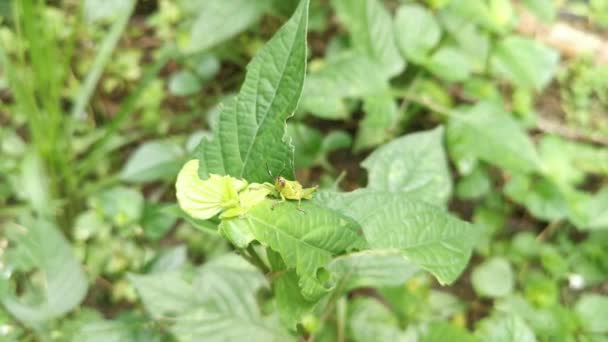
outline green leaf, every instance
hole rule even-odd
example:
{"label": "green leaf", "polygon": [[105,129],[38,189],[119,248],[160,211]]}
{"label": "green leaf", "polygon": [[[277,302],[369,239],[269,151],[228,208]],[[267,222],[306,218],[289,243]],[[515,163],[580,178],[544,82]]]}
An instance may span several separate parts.
{"label": "green leaf", "polygon": [[[580,173],[576,174],[576,169],[589,173],[595,173],[608,176],[608,149],[598,147],[588,144],[566,140],[552,136],[546,136],[541,141],[542,155],[544,164],[542,170],[557,181],[564,180],[559,183],[578,182],[582,180],[584,175]],[[553,154],[552,158],[547,158],[549,153]],[[556,164],[552,169],[552,162]],[[548,144],[553,145],[548,148]]]}
{"label": "green leaf", "polygon": [[485,341],[502,342],[536,342],[536,338],[533,332],[519,316],[513,315],[506,316],[493,316],[482,321],[476,331],[476,335]]}
{"label": "green leaf", "polygon": [[436,76],[448,82],[457,82],[464,81],[469,78],[474,68],[470,58],[463,51],[456,47],[452,46],[444,46],[434,53],[425,63],[425,67]]}
{"label": "green leaf", "polygon": [[168,324],[169,329],[178,340],[223,341],[243,340],[262,341],[287,341],[292,340],[272,317],[263,317],[255,296],[259,290],[268,286],[264,277],[258,270],[236,255],[228,255],[213,260],[207,263],[198,270],[194,280],[190,280],[181,272],[169,272],[146,275],[130,275],[131,280],[141,297],[146,309],[151,316]]}
{"label": "green leaf", "polygon": [[330,164],[327,161],[327,155],[336,150],[349,147],[352,142],[351,136],[347,133],[343,131],[333,131],[324,135],[317,129],[313,128],[301,123],[287,124],[288,137],[290,137],[295,148],[295,165],[296,169],[303,169],[318,165],[326,166]]}
{"label": "green leaf", "polygon": [[364,105],[365,117],[360,123],[355,140],[354,150],[356,152],[367,148],[374,147],[388,140],[393,134],[397,130],[397,126],[399,118],[399,113],[395,99],[388,93],[381,93],[373,96],[367,96],[364,100]]}
{"label": "green leaf", "polygon": [[43,161],[37,153],[32,150],[27,152],[21,163],[21,173],[19,179],[18,187],[15,187],[18,196],[22,199],[26,200],[35,212],[44,216],[50,216],[52,212],[53,206],[51,200],[49,177],[45,168]]}
{"label": "green leaf", "polygon": [[451,0],[450,5],[443,10],[443,12],[452,13],[461,17],[466,20],[477,24],[495,33],[503,34],[508,29],[511,24],[510,20],[511,14],[506,12],[511,10],[510,5],[505,13],[501,13],[500,9],[501,5],[509,6],[502,0],[475,1],[461,0]]}
{"label": "green leaf", "polygon": [[182,271],[181,270],[153,273],[149,275],[137,275],[133,274],[129,275],[129,279],[138,292],[148,313],[155,319],[160,319],[167,317],[176,316],[195,309],[201,304],[195,289]]}
{"label": "green leaf", "polygon": [[485,71],[488,57],[490,50],[490,40],[488,34],[480,29],[474,22],[456,14],[451,11],[444,11],[440,13],[440,19],[443,26],[450,35],[455,41],[459,49],[465,55],[472,67],[472,71],[481,73]]}
{"label": "green leaf", "polygon": [[[41,282],[44,286],[42,288],[28,287],[28,291],[19,298],[10,291],[4,292],[0,291],[0,299],[6,310],[22,322],[31,326],[36,326],[49,320],[63,316],[79,305],[86,295],[88,285],[86,276],[80,264],[73,254],[69,244],[59,231],[55,225],[48,221],[28,219],[23,226],[14,224],[5,226],[6,237],[15,244],[14,253],[24,260],[15,260],[21,262],[26,261],[36,270]],[[5,265],[10,269],[15,268],[20,269],[18,265],[12,265],[10,261]],[[6,282],[6,279],[0,279],[0,290],[3,286],[1,282]]]}
{"label": "green leaf", "polygon": [[256,240],[280,254],[288,268],[294,268],[300,279],[299,284],[305,298],[309,300],[315,300],[328,291],[331,286],[318,277],[318,273],[326,266],[333,256],[361,245],[362,241],[359,235],[359,226],[352,220],[330,209],[318,206],[308,201],[301,202],[301,211],[298,210],[298,204],[293,202],[277,203],[273,201],[267,200],[252,208],[245,217],[226,221],[226,224],[241,232],[250,232]]}
{"label": "green leaf", "polygon": [[382,67],[383,74],[388,77],[397,75],[403,71],[405,67],[405,63],[401,57],[396,46],[393,28],[393,21],[390,14],[381,1],[375,0],[333,0],[332,3],[340,20],[350,32],[354,47],[358,51],[370,57]]}
{"label": "green leaf", "polygon": [[[584,178],[587,163],[585,161],[589,155],[591,161],[597,159],[600,166],[602,162],[602,155],[593,153],[596,151],[593,147],[582,144],[567,141],[557,136],[551,135],[544,135],[539,141],[539,151],[542,163],[543,175],[556,184],[563,185],[570,185],[579,184]],[[608,165],[608,153],[604,156],[607,161],[605,164]]]}
{"label": "green leaf", "polygon": [[177,220],[176,216],[171,213],[171,205],[146,202],[144,206],[142,217],[140,222],[141,226],[144,230],[144,235],[149,239],[158,241],[164,237],[174,225]]}
{"label": "green leaf", "polygon": [[156,140],[144,143],[137,148],[129,157],[126,163],[120,173],[120,179],[126,182],[135,183],[143,183],[161,180],[169,180],[175,177],[175,176],[180,169],[185,157],[185,151],[177,144],[171,141],[165,140]]}
{"label": "green leaf", "polygon": [[387,307],[387,306],[372,298],[358,298],[349,303],[349,315],[348,326],[351,338],[355,341],[361,342],[374,341],[402,341],[404,332],[399,327],[399,323],[397,318]]}
{"label": "green leaf", "polygon": [[349,133],[341,130],[337,130],[329,133],[325,135],[322,142],[321,151],[325,154],[332,152],[336,150],[348,148],[352,143],[352,139]]}
{"label": "green leaf", "polygon": [[487,162],[509,170],[525,172],[531,172],[539,169],[539,159],[534,145],[522,127],[498,104],[491,102],[480,102],[469,110],[451,118],[447,130],[448,146],[452,154],[460,155],[464,152]]}
{"label": "green leaf", "polygon": [[144,208],[144,199],[142,194],[136,190],[129,188],[120,186],[108,189],[96,195],[90,199],[90,205],[103,215],[106,218],[119,226],[125,226],[139,221],[142,216]]}
{"label": "green leaf", "polygon": [[417,4],[408,4],[400,6],[397,12],[395,22],[395,31],[397,42],[402,54],[409,60],[416,63],[421,64],[427,60],[432,49],[438,44],[441,37],[441,29],[434,15],[426,8]]}
{"label": "green leaf", "polygon": [[515,315],[522,318],[538,336],[546,340],[550,340],[559,339],[580,330],[578,319],[573,311],[560,306],[554,306],[547,308],[538,308],[534,306],[520,295],[513,295],[495,302],[496,310],[511,315]]}
{"label": "green leaf", "polygon": [[442,127],[438,127],[433,130],[410,134],[394,140],[387,144],[377,149],[360,164],[369,172],[367,189],[382,190],[390,192],[402,192],[413,198],[418,198],[436,205],[445,205],[450,196],[452,187],[451,178],[443,145],[444,131]]}
{"label": "green leaf", "polygon": [[220,71],[221,67],[221,63],[219,59],[213,54],[204,54],[199,56],[193,61],[192,66],[198,77],[203,81],[208,81],[213,80],[217,76]]}
{"label": "green leaf", "polygon": [[549,180],[545,178],[537,179],[527,175],[513,174],[504,188],[505,194],[518,203],[523,204],[533,216],[546,221],[556,221],[566,218],[568,214],[568,204],[559,187]]}
{"label": "green leaf", "polygon": [[356,53],[344,53],[332,59],[318,70],[309,74],[306,80],[302,105],[303,109],[321,118],[328,119],[343,119],[349,116],[344,100],[348,98],[357,98],[378,93],[388,88],[387,80],[375,62],[367,56]]}
{"label": "green leaf", "polygon": [[186,96],[195,94],[201,90],[202,86],[201,81],[196,75],[189,71],[182,71],[172,74],[169,80],[168,89],[170,93],[176,96]]}
{"label": "green leaf", "polygon": [[317,302],[308,300],[302,295],[299,285],[299,279],[295,270],[288,270],[280,255],[272,250],[268,250],[267,255],[273,274],[279,274],[278,278],[274,279],[272,283],[278,313],[283,324],[291,330],[296,332],[297,323],[302,321],[305,315],[309,314],[313,309]]}
{"label": "green leaf", "polygon": [[568,203],[570,220],[580,228],[588,230],[608,230],[608,187],[603,187],[597,194],[590,194],[572,190],[566,192],[566,196]]}
{"label": "green leaf", "polygon": [[317,161],[321,152],[323,137],[320,131],[314,128],[308,126],[302,123],[289,123],[287,126],[287,134],[292,140],[295,150],[295,165],[296,169],[304,169],[313,166]]}
{"label": "green leaf", "polygon": [[512,27],[514,18],[513,14],[514,10],[510,0],[489,0],[488,2],[489,18],[496,29],[501,32],[505,32]]}
{"label": "green leaf", "polygon": [[490,63],[493,74],[505,78],[514,84],[519,87],[541,91],[551,81],[557,69],[559,61],[559,54],[554,50],[543,45],[536,40],[515,36],[509,36],[500,41],[493,52]]}
{"label": "green leaf", "polygon": [[513,271],[510,264],[505,258],[495,257],[485,261],[474,269],[471,277],[471,281],[476,293],[481,296],[491,297],[493,298],[506,296],[512,293],[514,289],[515,281]]}
{"label": "green leaf", "polygon": [[412,199],[408,199],[406,195],[381,191],[360,190],[349,193],[320,193],[314,198],[317,202],[353,218],[362,226],[365,237],[371,249],[396,249],[405,255],[409,261],[418,265],[433,274],[441,284],[448,284],[454,282],[466,266],[470,257],[472,248],[478,237],[477,229],[473,226],[450,215],[440,208]]}
{"label": "green leaf", "polygon": [[[200,0],[198,1],[182,1],[187,12],[196,11],[198,14],[192,26],[190,38],[189,50],[205,50],[231,38],[246,29],[260,19],[263,14],[269,7],[270,3],[266,0],[258,0],[254,1],[244,0]],[[226,18],[230,18],[230,24],[226,24]]]}
{"label": "green leaf", "polygon": [[575,306],[575,310],[580,319],[583,329],[587,332],[601,334],[608,333],[608,297],[596,294],[584,294],[578,301]]}
{"label": "green leaf", "polygon": [[274,281],[273,284],[275,299],[277,303],[277,309],[284,325],[290,329],[295,331],[298,322],[302,321],[303,316],[311,312],[317,302],[315,301],[310,301],[301,294],[298,276],[294,270],[289,270]]}
{"label": "green leaf", "polygon": [[523,3],[533,14],[543,21],[547,23],[554,21],[557,14],[557,7],[552,0],[524,0]]}
{"label": "green leaf", "polygon": [[447,341],[470,342],[475,342],[480,341],[464,329],[448,323],[444,322],[434,322],[429,325],[428,332],[419,340],[422,342],[440,342]]}
{"label": "green leaf", "polygon": [[[137,317],[133,318],[128,316],[125,318],[120,317],[114,320],[96,320],[82,324],[69,341],[104,342],[120,342],[124,341],[141,342],[158,342],[162,341],[160,329],[154,326],[150,326],[148,321],[142,318]],[[62,331],[62,335],[66,333],[71,331]],[[71,327],[63,327],[67,330]]]}
{"label": "green leaf", "polygon": [[[308,0],[303,0],[293,16],[260,51],[248,66],[246,79],[236,99],[228,103],[220,115],[217,129],[212,140],[203,140],[198,148],[200,161],[199,173],[203,179],[210,173],[219,174],[226,174],[252,182],[262,182],[271,180],[266,165],[275,176],[283,170],[293,174],[293,148],[284,140],[285,132],[285,120],[292,115],[296,109],[303,87],[306,65],[306,41]],[[221,20],[224,25],[226,17],[221,16]]]}
{"label": "green leaf", "polygon": [[85,0],[83,6],[84,15],[87,22],[92,23],[99,21],[104,21],[116,18],[126,11],[128,11],[131,5],[131,1],[117,0]]}
{"label": "green leaf", "polygon": [[335,258],[327,265],[327,269],[332,273],[336,283],[340,283],[345,291],[360,287],[396,287],[402,285],[416,273],[420,270],[418,266],[410,262],[402,255],[399,252],[387,250],[367,250],[362,252],[352,253]]}
{"label": "green leaf", "polygon": [[456,188],[456,193],[459,198],[466,199],[477,199],[481,198],[490,192],[492,187],[490,176],[485,168],[479,166],[474,168],[471,173],[462,177],[458,182]]}
{"label": "green leaf", "polygon": [[187,247],[184,245],[178,245],[162,252],[154,262],[150,266],[149,273],[154,273],[169,272],[178,270],[184,266],[187,262]]}

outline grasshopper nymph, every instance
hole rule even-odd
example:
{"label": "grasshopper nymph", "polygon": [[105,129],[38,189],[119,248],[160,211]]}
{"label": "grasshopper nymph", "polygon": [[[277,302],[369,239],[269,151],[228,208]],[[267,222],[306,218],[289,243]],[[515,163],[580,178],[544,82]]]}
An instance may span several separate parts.
{"label": "grasshopper nymph", "polygon": [[[312,199],[313,193],[317,190],[317,186],[309,188],[304,188],[300,182],[296,181],[290,181],[279,175],[275,180],[274,186],[269,183],[265,183],[269,188],[272,187],[272,194],[276,197],[281,199],[281,201],[292,200],[298,200],[298,209],[300,209],[301,201],[303,199],[307,200]],[[272,174],[268,168],[269,173],[272,178]]]}

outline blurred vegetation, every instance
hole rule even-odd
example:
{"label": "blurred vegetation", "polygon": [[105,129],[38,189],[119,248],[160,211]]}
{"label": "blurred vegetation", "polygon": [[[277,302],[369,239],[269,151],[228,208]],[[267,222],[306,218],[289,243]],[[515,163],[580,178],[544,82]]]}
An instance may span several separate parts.
{"label": "blurred vegetation", "polygon": [[[374,171],[412,178],[393,182],[430,190],[422,199],[474,224],[479,233],[468,266],[454,284],[443,286],[428,272],[402,272],[403,263],[362,265],[376,271],[361,276],[360,284],[328,296],[313,308],[299,302],[288,316],[298,324],[285,327],[286,304],[296,297],[281,298],[273,274],[264,274],[238,256],[252,257],[217,234],[218,219],[199,221],[184,214],[176,202],[174,180],[185,161],[198,157],[197,145],[216,131],[220,114],[244,82],[248,64],[292,14],[298,0],[82,0],[0,0],[0,341],[112,341],[235,340],[235,336],[282,336],[277,340],[344,341],[608,341],[608,66],[591,53],[568,57],[556,47],[520,32],[523,13],[534,16],[546,27],[561,23],[599,38],[608,50],[608,0],[482,0],[310,0],[308,33],[308,70],[299,106],[285,128],[295,147],[295,169],[299,182],[326,190],[349,191],[372,186]],[[270,252],[261,263],[283,262]],[[335,273],[345,259],[332,259]],[[243,312],[256,316],[252,322],[242,318]],[[260,321],[272,335],[261,334]]]}

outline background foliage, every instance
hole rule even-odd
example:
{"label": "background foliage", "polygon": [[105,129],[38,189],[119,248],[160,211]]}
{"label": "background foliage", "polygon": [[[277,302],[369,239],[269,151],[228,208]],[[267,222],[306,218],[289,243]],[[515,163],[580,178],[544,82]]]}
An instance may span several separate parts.
{"label": "background foliage", "polygon": [[[572,53],[544,37],[542,29],[529,34],[530,17],[546,30],[562,24],[608,43],[608,1],[435,0],[293,0],[161,0],[0,1],[0,340],[114,341],[249,340],[392,341],[608,341],[608,68],[600,56],[607,52]],[[200,158],[200,174],[229,174],[252,182],[273,181],[267,170],[322,189],[297,212],[295,202],[273,207],[267,202],[252,209],[246,219],[199,221],[182,212],[175,200],[174,179],[185,161]]]}

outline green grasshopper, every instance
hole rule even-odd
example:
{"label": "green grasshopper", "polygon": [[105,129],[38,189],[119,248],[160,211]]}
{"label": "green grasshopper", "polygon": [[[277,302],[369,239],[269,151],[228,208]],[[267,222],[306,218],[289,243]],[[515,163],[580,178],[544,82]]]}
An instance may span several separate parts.
{"label": "green grasshopper", "polygon": [[[306,200],[312,199],[314,193],[318,187],[316,186],[309,188],[304,188],[300,182],[296,181],[290,181],[279,175],[275,180],[274,184],[268,183],[263,184],[270,190],[272,195],[276,198],[280,198],[282,200],[279,203],[283,202],[287,200],[298,200],[298,210],[300,210],[301,202],[302,198]],[[274,177],[267,166],[270,177]]]}

